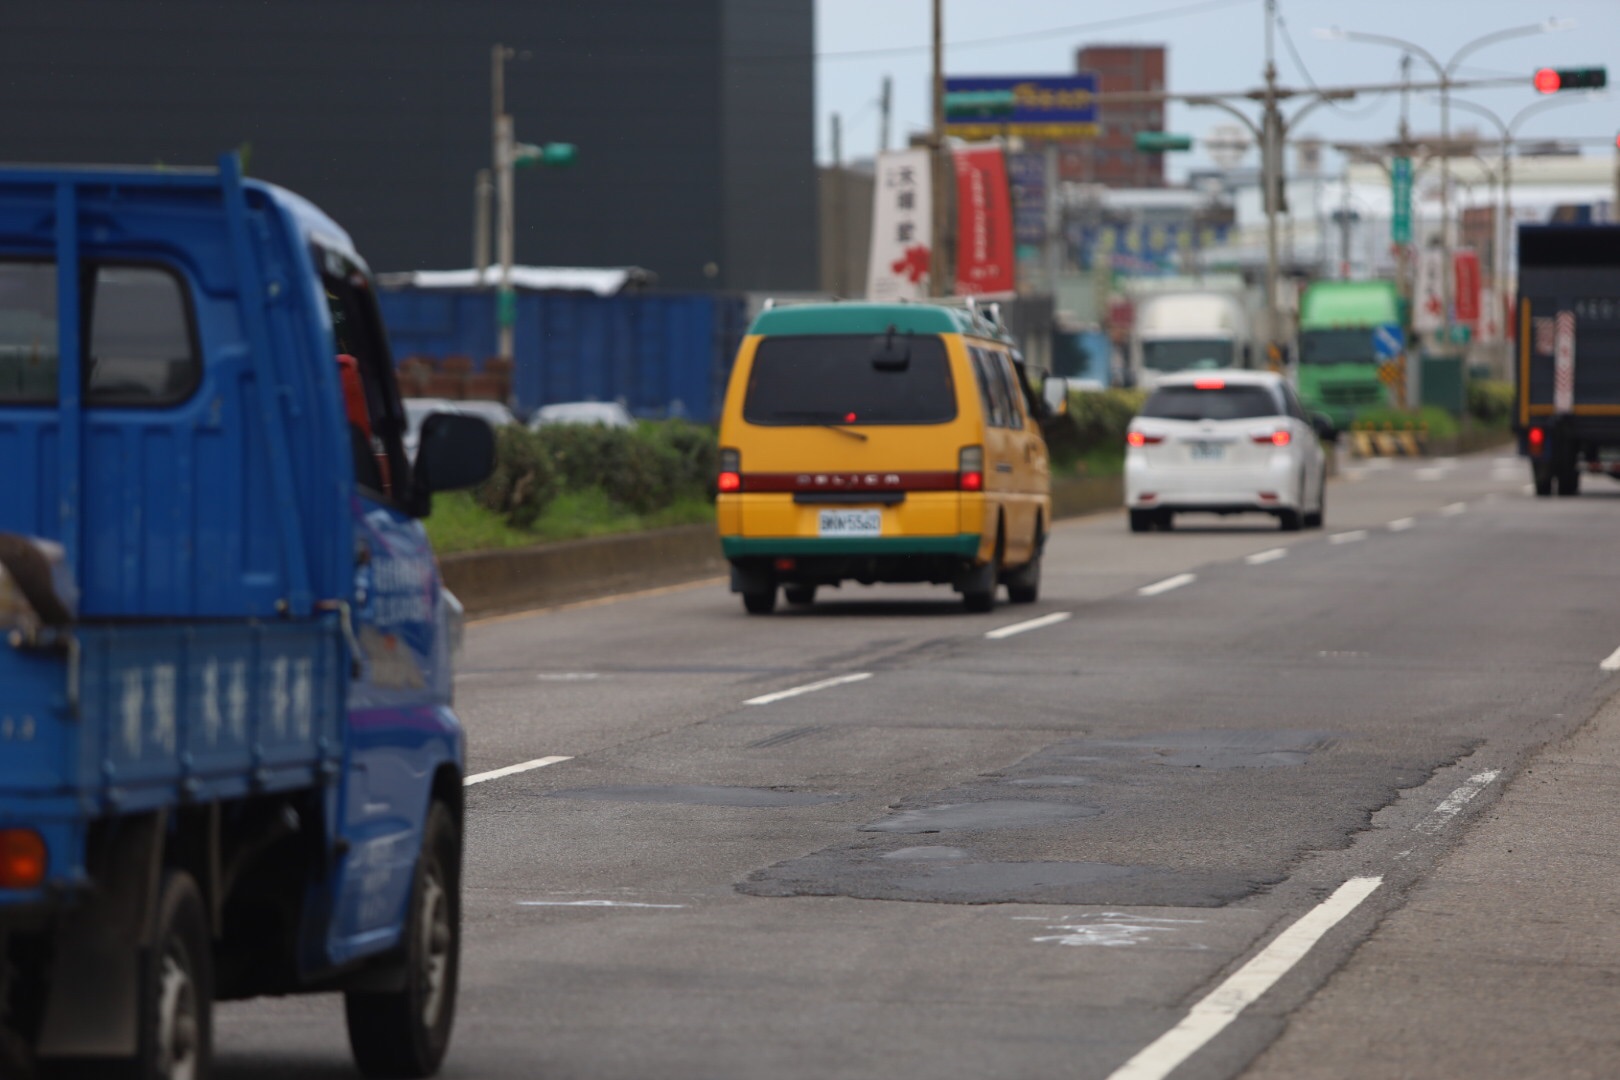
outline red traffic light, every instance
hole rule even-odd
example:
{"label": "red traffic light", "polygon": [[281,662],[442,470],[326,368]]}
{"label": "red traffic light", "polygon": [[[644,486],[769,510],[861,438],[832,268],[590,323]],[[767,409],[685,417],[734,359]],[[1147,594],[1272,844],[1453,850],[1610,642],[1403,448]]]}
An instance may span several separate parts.
{"label": "red traffic light", "polygon": [[1535,89],[1542,94],[1551,94],[1559,91],[1562,84],[1561,74],[1556,69],[1548,68],[1542,68],[1535,72],[1533,79]]}

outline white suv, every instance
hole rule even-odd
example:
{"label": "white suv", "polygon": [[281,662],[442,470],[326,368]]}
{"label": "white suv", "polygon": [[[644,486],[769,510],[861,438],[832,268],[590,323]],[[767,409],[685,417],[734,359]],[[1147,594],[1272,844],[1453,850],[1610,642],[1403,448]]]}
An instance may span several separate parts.
{"label": "white suv", "polygon": [[1262,512],[1278,517],[1283,531],[1322,525],[1325,506],[1326,457],[1321,440],[1334,437],[1330,420],[1306,413],[1291,386],[1276,373],[1239,370],[1208,370],[1164,375],[1128,429],[1125,471],[1126,500],[1132,532],[1171,528],[1177,512],[1235,513]]}

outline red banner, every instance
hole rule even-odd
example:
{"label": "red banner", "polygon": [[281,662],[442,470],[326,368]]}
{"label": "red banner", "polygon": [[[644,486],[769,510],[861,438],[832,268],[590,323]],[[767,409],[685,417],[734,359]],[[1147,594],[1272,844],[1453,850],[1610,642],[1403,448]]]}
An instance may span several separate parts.
{"label": "red banner", "polygon": [[953,151],[957,184],[958,226],[955,293],[981,295],[1013,292],[1016,287],[1011,207],[1005,162],[1001,148],[980,146]]}
{"label": "red banner", "polygon": [[1454,252],[1455,313],[1456,321],[1472,326],[1478,324],[1480,317],[1481,269],[1478,253],[1472,249],[1463,248]]}

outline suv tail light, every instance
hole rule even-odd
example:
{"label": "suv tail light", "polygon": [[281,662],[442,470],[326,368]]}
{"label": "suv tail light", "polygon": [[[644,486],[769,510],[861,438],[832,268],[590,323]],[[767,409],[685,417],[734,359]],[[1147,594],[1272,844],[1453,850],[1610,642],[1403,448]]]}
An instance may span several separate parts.
{"label": "suv tail light", "polygon": [[24,828],[0,829],[0,888],[13,889],[31,889],[41,884],[45,877],[47,865],[47,850],[44,840],[37,831]]}
{"label": "suv tail light", "polygon": [[1251,437],[1253,442],[1261,444],[1269,443],[1278,447],[1288,446],[1291,441],[1291,434],[1288,430],[1284,429],[1270,433],[1256,434]]}
{"label": "suv tail light", "polygon": [[959,489],[965,491],[982,491],[984,487],[983,464],[983,450],[981,446],[969,446],[961,449],[959,455]]}
{"label": "suv tail light", "polygon": [[1128,431],[1126,440],[1129,447],[1139,447],[1158,444],[1164,441],[1164,435],[1149,435],[1139,431]]}
{"label": "suv tail light", "polygon": [[732,493],[740,491],[742,487],[742,480],[740,466],[740,452],[733,448],[721,448],[719,456],[719,469],[717,488],[720,493]]}

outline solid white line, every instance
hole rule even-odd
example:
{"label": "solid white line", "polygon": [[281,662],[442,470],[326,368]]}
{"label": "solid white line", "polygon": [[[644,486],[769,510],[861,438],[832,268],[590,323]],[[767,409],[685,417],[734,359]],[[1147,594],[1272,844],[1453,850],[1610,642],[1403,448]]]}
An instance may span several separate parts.
{"label": "solid white line", "polygon": [[580,901],[519,901],[518,906],[595,907],[609,907],[652,909],[683,909],[688,905],[678,904],[663,904],[605,900],[584,900]]}
{"label": "solid white line", "polygon": [[1620,648],[1618,648],[1604,660],[1600,662],[1600,670],[1607,672],[1611,672],[1620,671]]}
{"label": "solid white line", "polygon": [[464,786],[469,786],[571,760],[572,756],[549,756],[469,776],[464,779]]}
{"label": "solid white line", "polygon": [[1139,595],[1146,597],[1156,596],[1191,583],[1197,579],[1193,573],[1183,573],[1150,585],[1142,587],[1137,590]]}
{"label": "solid white line", "polygon": [[1416,826],[1417,831],[1433,834],[1441,830],[1485,787],[1500,775],[1500,770],[1489,770],[1472,777],[1439,804],[1431,815]]}
{"label": "solid white line", "polygon": [[1464,513],[1468,508],[1467,504],[1462,501],[1457,503],[1453,503],[1441,508],[1440,513],[1445,516],[1455,516]]}
{"label": "solid white line", "polygon": [[1397,532],[1404,531],[1413,527],[1416,523],[1415,518],[1409,517],[1405,517],[1391,521],[1387,525],[1388,531]]}
{"label": "solid white line", "polygon": [[1285,557],[1288,553],[1286,548],[1273,548],[1246,556],[1244,561],[1249,565],[1262,565]]}
{"label": "solid white line", "polygon": [[1525,495],[1533,495],[1535,492],[1534,484],[1524,484],[1521,489],[1521,493]]}
{"label": "solid white line", "polygon": [[751,705],[759,705],[768,704],[788,698],[828,688],[864,680],[873,677],[871,672],[863,672],[844,675],[748,699],[744,704]]}
{"label": "solid white line", "polygon": [[1003,639],[1018,634],[1063,622],[1073,617],[1071,612],[1057,612],[986,632],[985,638],[995,640]]}
{"label": "solid white line", "polygon": [[1162,1080],[1216,1036],[1299,962],[1328,931],[1348,915],[1381,885],[1382,877],[1357,877],[1344,882],[1333,894],[1274,939],[1268,946],[1196,1004],[1180,1023],[1150,1044],[1110,1075],[1109,1080]]}
{"label": "solid white line", "polygon": [[1354,530],[1336,534],[1329,537],[1330,543],[1335,544],[1342,544],[1359,541],[1367,538],[1368,534],[1366,530]]}

